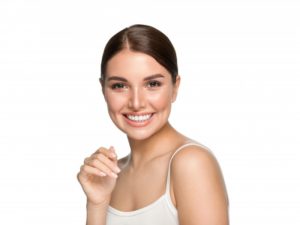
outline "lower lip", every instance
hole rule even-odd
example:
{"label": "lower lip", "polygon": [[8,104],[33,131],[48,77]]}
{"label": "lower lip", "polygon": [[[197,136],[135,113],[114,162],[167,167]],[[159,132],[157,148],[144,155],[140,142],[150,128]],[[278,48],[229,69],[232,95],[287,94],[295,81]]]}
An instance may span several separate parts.
{"label": "lower lip", "polygon": [[154,114],[151,114],[150,118],[147,120],[140,122],[135,121],[128,119],[125,115],[124,117],[127,123],[132,126],[135,127],[144,127],[148,125],[151,121],[153,117]]}

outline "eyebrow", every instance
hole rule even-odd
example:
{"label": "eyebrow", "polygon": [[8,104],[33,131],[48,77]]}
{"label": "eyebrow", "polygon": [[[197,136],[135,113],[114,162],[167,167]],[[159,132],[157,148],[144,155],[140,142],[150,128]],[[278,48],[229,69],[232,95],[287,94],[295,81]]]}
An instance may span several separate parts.
{"label": "eyebrow", "polygon": [[[149,76],[145,78],[144,77],[144,81],[147,81],[158,78],[163,78],[165,77],[161,74],[154,74]],[[107,79],[108,81],[115,80],[124,82],[128,82],[127,79],[124,78],[119,76],[112,76]]]}

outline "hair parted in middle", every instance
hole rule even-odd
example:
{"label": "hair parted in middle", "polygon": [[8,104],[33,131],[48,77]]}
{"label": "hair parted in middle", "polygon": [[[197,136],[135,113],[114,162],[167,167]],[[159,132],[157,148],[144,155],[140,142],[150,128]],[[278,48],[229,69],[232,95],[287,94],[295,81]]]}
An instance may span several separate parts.
{"label": "hair parted in middle", "polygon": [[139,24],[137,24],[126,28],[120,31],[110,38],[105,47],[103,52],[101,64],[101,79],[103,83],[105,80],[105,76],[107,64],[110,59],[115,55],[122,50],[127,48],[132,51],[140,52],[148,55],[152,57],[160,64],[171,74],[173,83],[175,83],[178,72],[177,58],[175,49],[167,36],[157,29],[151,26]]}

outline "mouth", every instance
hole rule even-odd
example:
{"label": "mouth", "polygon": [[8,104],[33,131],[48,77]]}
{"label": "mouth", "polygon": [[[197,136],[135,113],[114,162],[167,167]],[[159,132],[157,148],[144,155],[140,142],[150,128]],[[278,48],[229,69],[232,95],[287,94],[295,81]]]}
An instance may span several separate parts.
{"label": "mouth", "polygon": [[133,114],[127,113],[129,114],[123,114],[127,122],[130,126],[137,127],[142,127],[146,126],[150,123],[152,118],[154,114],[154,113],[135,114]]}
{"label": "mouth", "polygon": [[137,115],[133,114],[124,114],[125,117],[129,120],[133,122],[142,123],[147,121],[150,120],[153,114],[154,113],[150,113],[146,114]]}

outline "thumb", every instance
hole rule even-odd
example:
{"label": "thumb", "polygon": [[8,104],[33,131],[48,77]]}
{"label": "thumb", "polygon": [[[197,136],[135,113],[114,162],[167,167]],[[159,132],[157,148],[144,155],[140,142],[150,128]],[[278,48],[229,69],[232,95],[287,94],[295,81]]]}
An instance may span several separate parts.
{"label": "thumb", "polygon": [[112,146],[108,149],[111,151],[111,157],[114,162],[117,162],[117,156],[115,148]]}

